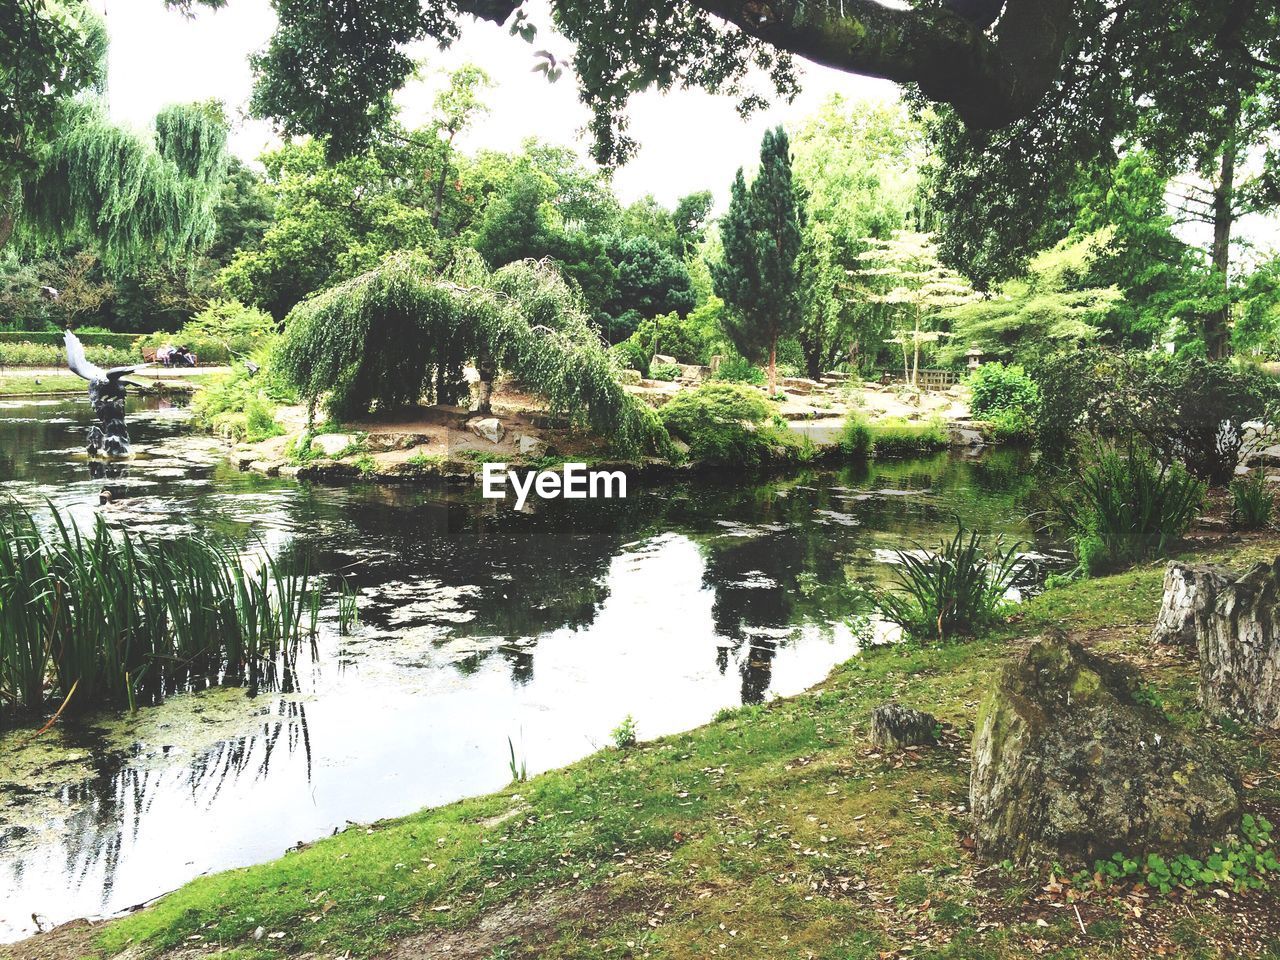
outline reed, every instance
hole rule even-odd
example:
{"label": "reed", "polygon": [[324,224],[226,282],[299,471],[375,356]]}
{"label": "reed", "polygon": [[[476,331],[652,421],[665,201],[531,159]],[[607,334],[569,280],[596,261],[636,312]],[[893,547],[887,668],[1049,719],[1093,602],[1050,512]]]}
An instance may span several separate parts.
{"label": "reed", "polygon": [[101,518],[86,532],[53,510],[51,522],[42,527],[28,511],[14,507],[0,510],[0,714],[35,713],[59,703],[69,712],[104,706],[137,707],[198,683],[245,683],[252,689],[276,684],[281,666],[289,668],[301,640],[314,633],[316,597],[307,571],[285,570],[270,556],[252,568],[238,554],[220,544],[193,537],[162,541],[109,529]]}

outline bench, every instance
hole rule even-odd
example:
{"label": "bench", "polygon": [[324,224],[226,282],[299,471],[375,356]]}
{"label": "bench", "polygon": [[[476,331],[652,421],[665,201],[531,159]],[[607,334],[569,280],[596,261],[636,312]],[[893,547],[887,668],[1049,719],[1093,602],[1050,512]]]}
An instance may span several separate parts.
{"label": "bench", "polygon": [[[158,348],[150,347],[143,347],[141,350],[142,358],[145,363],[153,363],[157,362],[157,354]],[[191,356],[193,361],[192,366],[198,366],[198,355],[192,352]],[[165,366],[171,366],[166,361]]]}

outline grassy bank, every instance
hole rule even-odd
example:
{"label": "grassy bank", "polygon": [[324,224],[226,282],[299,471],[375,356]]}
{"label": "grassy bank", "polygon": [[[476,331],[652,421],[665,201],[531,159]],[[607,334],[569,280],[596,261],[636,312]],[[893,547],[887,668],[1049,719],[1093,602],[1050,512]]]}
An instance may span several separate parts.
{"label": "grassy bank", "polygon": [[[624,750],[609,750],[496,794],[341,833],[266,864],[197,880],[143,912],[95,930],[85,929],[13,949],[16,958],[224,948],[235,958],[295,955],[500,958],[529,957],[939,958],[1276,956],[1275,899],[1270,893],[1161,899],[1123,887],[1073,900],[1046,879],[979,865],[967,851],[968,747],[977,706],[998,659],[1023,639],[1059,624],[1106,652],[1138,662],[1171,716],[1198,724],[1192,651],[1152,651],[1145,638],[1158,607],[1163,567],[1151,564],[1128,573],[1058,588],[1024,606],[1010,624],[980,641],[939,650],[881,649],[853,659],[808,694],[726,713],[704,728]],[[890,697],[933,711],[948,726],[941,747],[882,757],[866,745],[869,710]],[[1280,800],[1276,740],[1237,730],[1221,734],[1243,768],[1249,809],[1272,813]],[[1235,564],[1275,553],[1279,539],[1228,548],[1218,559]]]}

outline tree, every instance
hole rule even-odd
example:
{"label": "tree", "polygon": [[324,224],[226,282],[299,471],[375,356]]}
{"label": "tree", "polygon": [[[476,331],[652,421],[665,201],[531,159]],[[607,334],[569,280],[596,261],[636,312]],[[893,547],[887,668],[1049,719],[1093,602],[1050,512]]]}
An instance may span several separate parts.
{"label": "tree", "polygon": [[[1184,210],[1209,225],[1214,235],[1205,253],[1223,291],[1230,293],[1232,236],[1237,218],[1261,202],[1274,202],[1280,156],[1267,144],[1268,131],[1276,129],[1280,110],[1280,7],[1248,0],[1131,0],[1077,0],[1083,23],[1094,25],[1078,34],[1078,49],[1042,101],[1025,116],[999,131],[980,131],[941,110],[932,134],[938,154],[936,196],[943,218],[940,244],[945,258],[985,285],[1017,273],[1033,253],[1051,245],[1068,233],[1073,217],[1072,194],[1081,168],[1113,169],[1119,156],[1142,146],[1165,177],[1178,177],[1191,188]],[[1214,356],[1226,348],[1226,302],[1200,319],[1201,336]],[[1261,176],[1242,186],[1241,173],[1254,166]]]}
{"label": "tree", "polygon": [[266,309],[280,320],[305,296],[360,273],[394,250],[418,250],[442,254],[439,238],[431,225],[429,185],[420,177],[424,162],[418,147],[384,140],[362,154],[334,163],[327,162],[322,145],[314,141],[305,141],[271,150],[262,157],[275,217],[257,245],[239,250],[221,275],[227,291],[246,303]]}
{"label": "tree", "polygon": [[[1000,6],[992,0],[951,0],[904,8],[868,1],[761,4],[729,0],[653,3],[628,0],[603,5],[585,0],[554,0],[551,13],[556,27],[575,45],[573,63],[584,101],[594,114],[590,125],[599,159],[611,163],[625,158],[634,146],[626,134],[625,107],[632,93],[649,88],[696,87],[740,96],[743,111],[760,107],[765,99],[743,86],[751,67],[764,69],[776,94],[789,98],[798,89],[792,54],[842,70],[916,85],[927,97],[953,105],[968,124],[985,129],[1002,126],[1032,110],[1061,73],[1065,54],[1077,55],[1081,35],[1099,29],[1099,3],[1088,0],[1008,0],[993,32],[987,32]],[[458,36],[462,14],[503,23],[532,41],[537,33],[522,0],[458,0],[428,5],[415,0],[378,0],[320,5],[301,0],[275,0],[279,26],[265,53],[254,60],[259,76],[253,103],[259,114],[276,119],[287,132],[323,136],[340,154],[360,150],[390,110],[390,99],[414,70],[406,47],[427,37],[445,45]],[[223,6],[226,0],[167,0],[169,5],[185,9]]]}
{"label": "tree", "polygon": [[877,290],[868,294],[869,299],[893,306],[897,321],[893,342],[901,346],[905,381],[917,385],[922,350],[926,344],[936,343],[945,334],[935,326],[944,311],[974,300],[977,296],[963,278],[940,263],[932,235],[907,231],[896,231],[889,240],[869,240],[869,249],[859,257],[868,265],[859,274]]}
{"label": "tree", "polygon": [[686,259],[693,255],[705,236],[713,204],[713,194],[709,191],[700,191],[681,197],[672,216],[675,229],[677,252],[679,256]]}
{"label": "tree", "polygon": [[492,81],[487,73],[475,65],[467,64],[452,72],[447,86],[437,95],[434,106],[437,117],[432,129],[440,145],[438,162],[439,166],[433,198],[432,227],[438,231],[441,225],[446,184],[453,168],[454,140],[477,118],[489,110],[480,98],[480,94],[492,86]]}
{"label": "tree", "polygon": [[949,310],[943,316],[950,323],[952,339],[939,351],[944,362],[959,362],[970,347],[980,347],[986,359],[1023,363],[1039,359],[1053,351],[1075,347],[1099,338],[1102,319],[1122,301],[1122,295],[1116,287],[1096,288],[1081,285],[1094,262],[1104,256],[1114,235],[1111,230],[1106,230],[1078,240],[1068,240],[1032,259],[1025,276],[1006,282],[996,293]]}
{"label": "tree", "polygon": [[835,95],[798,131],[794,139],[796,176],[805,193],[805,233],[801,259],[803,321],[797,334],[810,377],[816,378],[842,358],[856,363],[864,348],[874,353],[884,336],[888,313],[883,304],[849,294],[849,275],[860,267],[859,256],[866,251],[868,238],[884,239],[905,225],[918,191],[917,162],[922,149],[922,131],[901,105],[874,106],[849,103]]}
{"label": "tree", "polygon": [[800,200],[793,183],[789,142],[786,132],[780,127],[766,132],[761,145],[759,171],[748,190],[741,167],[732,186],[729,210],[720,225],[724,257],[712,266],[716,292],[730,308],[726,316],[726,334],[743,355],[753,359],[767,357],[769,393],[777,393],[776,365],[778,340],[798,328],[800,317],[800,281],[797,262],[802,240]]}
{"label": "tree", "polygon": [[225,266],[238,250],[255,247],[271,224],[274,212],[272,195],[260,174],[233,155],[228,157],[227,171],[221,193],[213,213],[216,226],[213,240],[205,254],[214,263]]}
{"label": "tree", "polygon": [[610,321],[605,331],[607,338],[614,343],[623,340],[633,332],[640,320],[671,314],[685,315],[694,307],[696,299],[689,274],[683,262],[646,235],[626,236],[615,235],[607,241],[606,250],[615,270],[612,293],[601,306]]}

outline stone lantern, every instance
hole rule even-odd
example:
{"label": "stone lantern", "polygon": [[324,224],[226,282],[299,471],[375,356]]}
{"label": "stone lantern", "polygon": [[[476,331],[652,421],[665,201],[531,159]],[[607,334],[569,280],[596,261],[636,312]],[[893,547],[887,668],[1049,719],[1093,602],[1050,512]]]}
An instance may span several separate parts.
{"label": "stone lantern", "polygon": [[970,371],[976,371],[981,365],[984,352],[980,347],[973,346],[966,352],[967,366]]}

